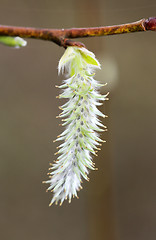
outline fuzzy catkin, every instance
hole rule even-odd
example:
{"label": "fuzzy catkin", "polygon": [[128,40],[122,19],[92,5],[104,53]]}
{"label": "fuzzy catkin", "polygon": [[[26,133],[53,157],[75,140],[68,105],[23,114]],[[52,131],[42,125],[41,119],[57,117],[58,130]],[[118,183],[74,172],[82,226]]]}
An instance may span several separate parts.
{"label": "fuzzy catkin", "polygon": [[98,91],[99,87],[104,85],[98,83],[93,77],[95,69],[100,67],[100,65],[93,53],[84,48],[72,47],[68,47],[59,62],[58,71],[65,72],[68,78],[63,81],[63,85],[57,87],[63,89],[62,93],[57,98],[67,98],[69,101],[59,108],[63,111],[58,117],[62,118],[63,123],[62,126],[65,126],[65,130],[61,133],[55,141],[64,141],[59,147],[57,154],[59,155],[56,161],[52,164],[49,175],[50,179],[43,182],[51,184],[47,190],[51,190],[53,193],[53,197],[49,205],[60,202],[62,206],[63,200],[69,199],[70,203],[73,196],[78,198],[77,193],[81,188],[82,178],[88,180],[88,169],[94,170],[95,169],[91,154],[96,155],[97,150],[100,150],[99,145],[104,141],[100,139],[96,131],[104,131],[105,127],[97,117],[100,116],[105,118],[106,116],[97,109],[97,106],[102,104],[100,101],[106,100],[108,94],[104,95],[99,94]]}

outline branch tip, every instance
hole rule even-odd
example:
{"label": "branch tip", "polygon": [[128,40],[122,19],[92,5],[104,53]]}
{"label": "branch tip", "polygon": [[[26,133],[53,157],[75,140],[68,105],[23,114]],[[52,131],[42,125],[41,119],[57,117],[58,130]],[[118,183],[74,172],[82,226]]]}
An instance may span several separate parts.
{"label": "branch tip", "polygon": [[145,29],[147,30],[156,31],[156,17],[151,17],[147,19],[146,19],[144,23]]}

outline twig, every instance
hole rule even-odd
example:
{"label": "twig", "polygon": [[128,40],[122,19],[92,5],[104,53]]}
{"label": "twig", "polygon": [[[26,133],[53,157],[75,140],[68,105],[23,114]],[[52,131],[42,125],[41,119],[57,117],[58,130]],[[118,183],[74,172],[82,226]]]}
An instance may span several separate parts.
{"label": "twig", "polygon": [[152,17],[147,19],[142,19],[136,22],[126,24],[110,26],[101,27],[87,28],[82,28],[60,29],[41,29],[25,27],[6,26],[0,25],[0,36],[18,36],[24,38],[31,38],[45,40],[51,41],[57,44],[66,48],[68,46],[75,46],[84,47],[84,44],[80,42],[76,42],[69,39],[75,38],[92,37],[110,35],[126,33],[145,31],[149,30],[154,31],[156,31],[156,17]]}

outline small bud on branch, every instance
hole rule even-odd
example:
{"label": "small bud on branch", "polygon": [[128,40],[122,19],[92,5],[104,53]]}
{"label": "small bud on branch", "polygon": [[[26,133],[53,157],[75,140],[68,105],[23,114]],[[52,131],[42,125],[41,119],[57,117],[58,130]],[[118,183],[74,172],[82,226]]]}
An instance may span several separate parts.
{"label": "small bud on branch", "polygon": [[145,21],[144,25],[146,30],[156,31],[156,18],[152,17],[146,20]]}
{"label": "small bud on branch", "polygon": [[45,40],[51,41],[65,48],[69,46],[73,46],[84,47],[84,44],[80,42],[76,42],[71,40],[69,40],[74,38],[93,37],[118,34],[127,33],[137,32],[150,30],[152,31],[156,31],[156,17],[151,17],[147,19],[142,19],[136,22],[126,24],[110,26],[100,27],[86,28],[82,28],[60,29],[41,29],[25,27],[6,26],[0,25],[0,36],[18,36],[24,38],[31,38]]}

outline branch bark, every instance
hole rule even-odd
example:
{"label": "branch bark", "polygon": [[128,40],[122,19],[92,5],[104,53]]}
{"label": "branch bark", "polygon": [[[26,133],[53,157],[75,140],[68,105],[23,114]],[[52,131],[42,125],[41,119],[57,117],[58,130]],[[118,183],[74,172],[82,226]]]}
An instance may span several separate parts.
{"label": "branch bark", "polygon": [[76,38],[93,37],[110,35],[128,33],[144,31],[150,30],[152,31],[156,31],[156,17],[151,17],[147,19],[142,19],[136,22],[126,24],[110,26],[100,27],[86,28],[82,28],[60,29],[39,29],[35,28],[23,27],[8,26],[0,25],[0,36],[18,36],[24,38],[31,38],[45,40],[51,41],[62,47],[66,48],[68,46],[74,46],[85,47],[83,43],[79,42],[72,41],[71,39]]}

